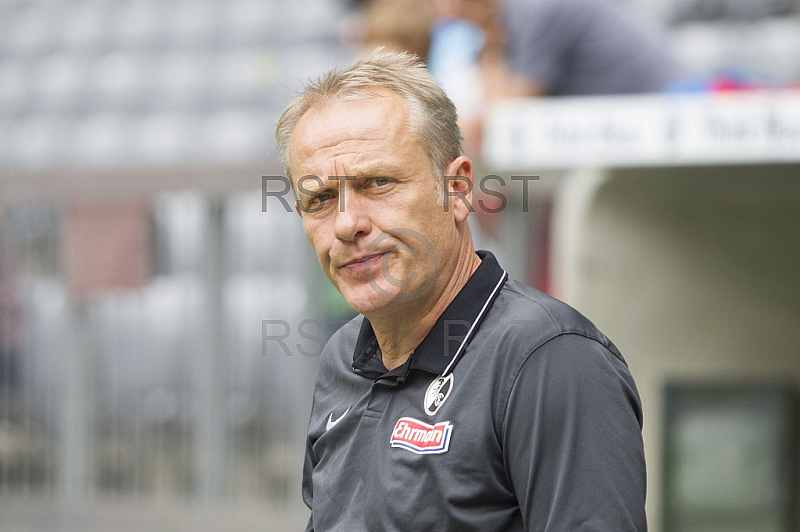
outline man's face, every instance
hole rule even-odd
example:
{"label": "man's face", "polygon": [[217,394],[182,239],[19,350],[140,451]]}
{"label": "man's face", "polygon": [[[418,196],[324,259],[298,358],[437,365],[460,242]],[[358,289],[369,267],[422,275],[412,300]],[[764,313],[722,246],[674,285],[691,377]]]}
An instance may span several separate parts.
{"label": "man's face", "polygon": [[289,145],[290,165],[305,233],[316,252],[323,271],[352,308],[364,314],[391,314],[400,305],[420,303],[441,293],[441,284],[447,280],[432,277],[437,269],[452,263],[457,252],[456,224],[461,210],[444,207],[438,200],[437,182],[424,150],[409,128],[406,104],[402,97],[391,91],[376,88],[373,96],[328,102],[307,111],[297,125]]}

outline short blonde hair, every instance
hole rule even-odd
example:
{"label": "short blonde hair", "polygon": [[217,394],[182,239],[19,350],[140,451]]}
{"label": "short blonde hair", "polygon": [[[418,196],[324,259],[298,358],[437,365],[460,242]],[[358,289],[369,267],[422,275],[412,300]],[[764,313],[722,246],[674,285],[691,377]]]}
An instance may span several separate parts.
{"label": "short blonde hair", "polygon": [[463,153],[461,132],[458,125],[456,108],[417,56],[403,52],[388,52],[378,49],[371,55],[358,61],[349,68],[339,71],[334,70],[307,84],[302,91],[286,108],[279,118],[276,126],[275,135],[280,158],[287,176],[292,182],[288,146],[296,126],[304,114],[314,106],[337,99],[350,99],[368,95],[369,89],[382,88],[391,90],[401,95],[407,103],[409,121],[412,135],[416,135],[426,153],[431,168],[437,177],[442,178],[447,165]]}

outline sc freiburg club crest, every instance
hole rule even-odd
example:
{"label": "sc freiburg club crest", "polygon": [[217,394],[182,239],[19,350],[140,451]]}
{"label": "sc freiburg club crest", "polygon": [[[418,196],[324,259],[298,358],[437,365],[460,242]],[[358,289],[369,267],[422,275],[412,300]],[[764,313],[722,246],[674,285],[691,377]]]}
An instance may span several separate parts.
{"label": "sc freiburg club crest", "polygon": [[432,382],[428,388],[424,398],[424,410],[429,415],[434,415],[445,401],[451,392],[453,384],[453,376],[452,373],[445,377],[439,376]]}

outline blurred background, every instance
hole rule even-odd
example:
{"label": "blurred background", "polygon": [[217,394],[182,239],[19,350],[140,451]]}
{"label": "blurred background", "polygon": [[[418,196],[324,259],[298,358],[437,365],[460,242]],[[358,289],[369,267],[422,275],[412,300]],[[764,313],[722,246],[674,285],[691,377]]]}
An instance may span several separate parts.
{"label": "blurred background", "polygon": [[[610,25],[595,30],[607,36],[616,26],[637,30],[609,50],[601,71],[614,69],[642,38],[662,66],[660,84],[609,87],[575,57],[576,42],[538,41],[524,32],[536,16],[561,16],[560,25],[598,2],[559,2],[575,10],[558,15],[529,7],[553,0],[514,1],[499,9],[494,0],[292,0],[1,0],[0,5],[0,529],[7,531],[204,530],[299,530],[309,517],[300,499],[301,463],[320,342],[353,313],[328,286],[303,235],[300,222],[274,194],[284,190],[278,163],[272,133],[277,116],[305,79],[344,65],[377,46],[414,51],[423,57],[458,106],[467,145],[483,181],[472,222],[478,246],[494,250],[511,274],[576,306],[614,340],[628,360],[644,401],[650,530],[659,531],[797,531],[799,507],[800,266],[800,3],[796,0],[608,0]],[[519,56],[536,46],[553,51],[548,71]],[[572,91],[565,79],[584,71],[589,88]],[[517,8],[522,28],[509,23],[509,10]]]}

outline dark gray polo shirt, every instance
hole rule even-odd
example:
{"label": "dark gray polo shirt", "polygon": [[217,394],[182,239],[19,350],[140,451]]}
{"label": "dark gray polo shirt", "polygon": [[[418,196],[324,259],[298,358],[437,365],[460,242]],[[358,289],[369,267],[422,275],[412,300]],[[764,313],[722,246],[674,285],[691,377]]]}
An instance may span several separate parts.
{"label": "dark gray polo shirt", "polygon": [[483,262],[406,363],[388,372],[381,362],[371,324],[361,315],[344,326],[329,341],[321,357],[308,434],[303,487],[304,500],[313,511],[308,530],[352,532],[357,531],[645,531],[645,466],[641,433],[641,407],[634,381],[619,351],[588,320],[566,304],[508,278],[491,253],[479,252]]}

